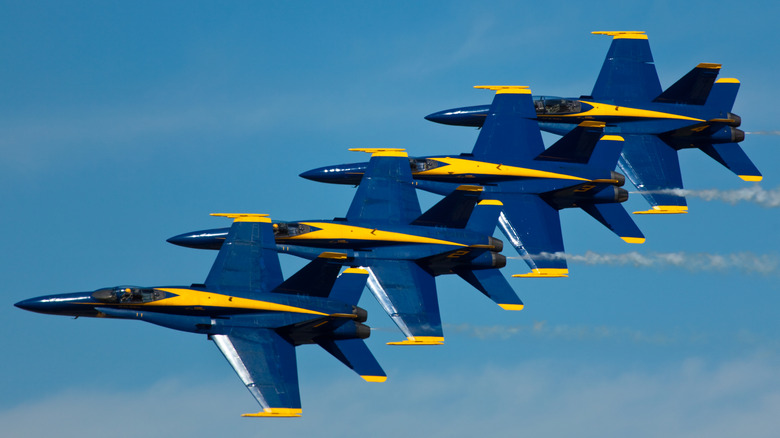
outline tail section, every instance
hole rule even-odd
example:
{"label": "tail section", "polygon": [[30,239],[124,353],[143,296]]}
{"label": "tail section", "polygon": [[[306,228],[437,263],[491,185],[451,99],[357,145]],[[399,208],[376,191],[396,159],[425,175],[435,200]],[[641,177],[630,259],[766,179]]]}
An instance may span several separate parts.
{"label": "tail section", "polygon": [[485,88],[497,91],[472,152],[477,160],[514,166],[521,165],[527,162],[544,150],[544,146],[537,120],[536,112],[530,90],[526,87],[512,86],[478,86],[474,88]]}
{"label": "tail section", "polygon": [[640,31],[618,32],[592,32],[593,34],[613,36],[612,42],[592,92],[592,98],[598,101],[619,103],[628,102],[649,102],[661,93],[661,87],[650,48],[647,35]]}
{"label": "tail section", "polygon": [[260,292],[269,292],[282,283],[283,278],[276,248],[271,221],[266,215],[248,214],[214,214],[212,215],[229,217],[235,219],[204,284],[210,289],[217,291],[228,288],[233,293],[239,292],[245,296],[251,298],[253,294]]}
{"label": "tail section", "polygon": [[386,374],[376,359],[366,345],[362,339],[346,339],[342,340],[336,339],[323,339],[316,341],[320,346],[348,367],[353,370],[365,380],[369,382],[384,382],[387,378]]}
{"label": "tail section", "polygon": [[594,168],[605,169],[614,169],[623,147],[623,138],[615,135],[603,135],[604,122],[584,121],[546,150],[537,156],[534,160],[586,164]]}
{"label": "tail section", "polygon": [[498,269],[488,269],[486,270],[462,270],[455,271],[458,275],[501,307],[506,310],[513,310],[518,311],[523,309],[523,303]]}
{"label": "tail section", "polygon": [[355,268],[347,268],[336,280],[329,295],[329,298],[352,305],[357,305],[367,282],[369,274],[365,269]]}
{"label": "tail section", "polygon": [[469,222],[483,189],[481,186],[461,185],[455,190],[424,213],[411,223],[412,225],[429,226],[441,226],[449,228],[465,228]]}
{"label": "tail section", "polygon": [[503,203],[501,201],[494,199],[486,199],[479,202],[467,224],[466,228],[475,232],[489,236],[492,236],[497,225],[498,219],[503,207]]}
{"label": "tail section", "polygon": [[708,102],[708,97],[721,67],[721,64],[705,63],[701,63],[697,66],[654,99],[653,102],[678,104],[699,105],[703,105]]}

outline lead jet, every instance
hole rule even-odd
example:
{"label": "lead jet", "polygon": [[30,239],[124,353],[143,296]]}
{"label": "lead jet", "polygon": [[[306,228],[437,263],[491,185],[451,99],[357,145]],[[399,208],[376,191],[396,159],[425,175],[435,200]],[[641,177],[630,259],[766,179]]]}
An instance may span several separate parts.
{"label": "lead jet", "polygon": [[386,375],[363,341],[370,333],[370,328],[363,324],[368,313],[356,305],[369,275],[364,270],[347,269],[337,278],[341,266],[324,257],[317,258],[284,282],[274,242],[271,220],[263,215],[226,215],[235,219],[205,283],[187,286],[146,287],[122,286],[99,289],[95,291],[44,296],[15,303],[17,307],[34,312],[81,317],[98,317],[141,320],[176,330],[207,335],[217,346],[262,408],[261,412],[243,415],[255,417],[300,417],[301,410],[295,349],[298,345],[316,343],[371,383],[385,381]]}
{"label": "lead jet", "polygon": [[[523,304],[498,269],[506,265],[506,258],[500,254],[504,244],[491,236],[501,205],[496,199],[480,199],[482,187],[462,185],[423,214],[420,208],[406,153],[403,149],[358,149],[372,154],[364,177],[360,184],[345,218],[274,223],[275,238],[279,251],[310,259],[327,250],[330,258],[347,266],[364,267],[369,273],[368,287],[407,339],[390,345],[429,345],[442,344],[444,340],[434,276],[455,273],[506,310],[522,310]],[[226,232],[223,228],[182,234],[167,240],[181,246],[208,249],[219,248]]]}
{"label": "lead jet", "polygon": [[[604,123],[583,122],[546,151],[538,125],[530,91],[527,87],[509,86],[479,86],[497,91],[472,153],[447,156],[434,156],[411,158],[409,164],[416,186],[421,189],[445,195],[464,182],[481,185],[487,197],[501,201],[502,209],[496,223],[531,269],[532,273],[517,275],[523,277],[564,277],[568,275],[566,260],[561,255],[564,251],[559,210],[578,206],[629,243],[643,243],[646,239],[620,203],[628,199],[628,192],[620,187],[626,179],[614,170],[623,142],[621,136],[603,135]],[[323,167],[302,173],[301,177],[322,182],[349,184],[360,183],[368,163],[353,163]]]}
{"label": "lead jet", "polygon": [[[662,91],[646,35],[642,32],[592,32],[614,37],[591,95],[577,98],[539,96],[535,98],[536,113],[542,130],[562,135],[570,131],[583,121],[592,120],[606,123],[605,133],[623,136],[624,144],[618,166],[651,205],[652,209],[634,213],[649,213],[666,214],[687,212],[686,200],[671,190],[684,188],[677,152],[682,149],[699,149],[746,181],[761,181],[762,175],[738,144],[744,139],[744,132],[738,129],[742,119],[731,112],[740,84],[736,78],[717,79],[721,64],[701,63],[667,89]],[[485,121],[490,105],[481,105],[446,110],[428,115],[425,119],[444,124],[481,127]]]}

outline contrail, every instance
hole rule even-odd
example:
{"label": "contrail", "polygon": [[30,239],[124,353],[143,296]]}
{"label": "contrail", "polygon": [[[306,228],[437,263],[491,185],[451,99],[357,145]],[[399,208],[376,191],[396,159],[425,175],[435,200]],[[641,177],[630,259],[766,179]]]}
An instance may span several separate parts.
{"label": "contrail", "polygon": [[745,132],[745,134],[758,135],[771,135],[775,136],[780,135],[780,131],[753,131],[749,132]]}
{"label": "contrail", "polygon": [[683,197],[694,197],[709,201],[717,200],[729,203],[733,205],[739,202],[751,202],[767,208],[775,208],[780,207],[780,187],[768,190],[766,190],[755,184],[754,186],[747,188],[731,190],[719,190],[715,189],[699,190],[675,189],[639,192],[630,192],[633,193],[668,194]]}
{"label": "contrail", "polygon": [[[589,251],[582,255],[561,253],[541,253],[534,258],[539,259],[564,259],[571,262],[592,265],[634,266],[644,268],[657,268],[672,267],[685,269],[692,272],[739,270],[746,273],[756,273],[765,275],[776,273],[780,264],[780,260],[776,254],[756,254],[749,252],[742,252],[726,254],[693,253],[683,252],[642,254],[636,251],[619,254],[602,254]],[[520,256],[509,258],[518,259],[525,259],[525,257]]]}

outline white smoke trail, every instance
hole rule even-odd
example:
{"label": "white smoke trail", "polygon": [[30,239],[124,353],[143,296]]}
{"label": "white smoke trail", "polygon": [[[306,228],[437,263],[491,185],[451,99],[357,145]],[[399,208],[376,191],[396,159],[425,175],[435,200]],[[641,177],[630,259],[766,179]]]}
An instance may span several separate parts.
{"label": "white smoke trail", "polygon": [[780,135],[780,131],[752,131],[748,132],[745,132],[745,134],[758,135],[770,135],[775,136]]}
{"label": "white smoke trail", "polygon": [[639,192],[630,192],[634,193],[666,194],[683,197],[694,197],[709,201],[717,200],[729,203],[733,205],[739,202],[751,202],[767,208],[775,208],[780,207],[780,187],[768,190],[766,190],[755,184],[754,186],[747,188],[732,190],[719,190],[715,189],[699,190],[675,189]]}
{"label": "white smoke trail", "polygon": [[[774,254],[756,254],[749,252],[742,252],[726,254],[692,253],[685,252],[641,254],[635,251],[621,254],[602,254],[589,251],[582,255],[561,253],[542,253],[533,257],[537,259],[564,259],[570,262],[593,265],[633,266],[643,268],[660,268],[671,267],[684,269],[692,272],[737,270],[747,273],[756,273],[765,275],[776,273],[780,264],[780,258]],[[519,256],[509,258],[518,259],[525,259],[526,257]]]}

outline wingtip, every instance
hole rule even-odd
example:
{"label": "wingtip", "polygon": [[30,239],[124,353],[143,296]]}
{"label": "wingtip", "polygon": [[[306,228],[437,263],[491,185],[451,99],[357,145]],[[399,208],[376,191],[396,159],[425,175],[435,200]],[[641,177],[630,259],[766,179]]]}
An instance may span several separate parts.
{"label": "wingtip", "polygon": [[524,308],[524,304],[498,304],[502,309],[510,311],[520,311]]}
{"label": "wingtip", "polygon": [[684,214],[688,213],[688,206],[653,206],[651,209],[643,211],[636,211],[632,214]]}
{"label": "wingtip", "polygon": [[621,239],[628,243],[635,244],[641,244],[645,243],[646,239],[647,238],[641,237],[627,237],[621,236]]}
{"label": "wingtip", "polygon": [[757,182],[762,181],[763,177],[762,175],[738,175],[742,180],[750,182]]}
{"label": "wingtip", "polygon": [[444,341],[444,337],[434,337],[410,337],[405,340],[396,342],[388,342],[387,345],[443,345]]}
{"label": "wingtip", "polygon": [[534,269],[533,272],[525,274],[515,274],[511,277],[524,278],[568,278],[568,269],[543,268],[541,269]]}
{"label": "wingtip", "polygon": [[255,413],[250,413],[242,414],[242,417],[273,417],[286,418],[301,417],[302,411],[301,409],[285,408],[269,408],[262,411]]}
{"label": "wingtip", "polygon": [[387,376],[371,376],[361,375],[361,378],[368,382],[384,382],[387,380]]}

